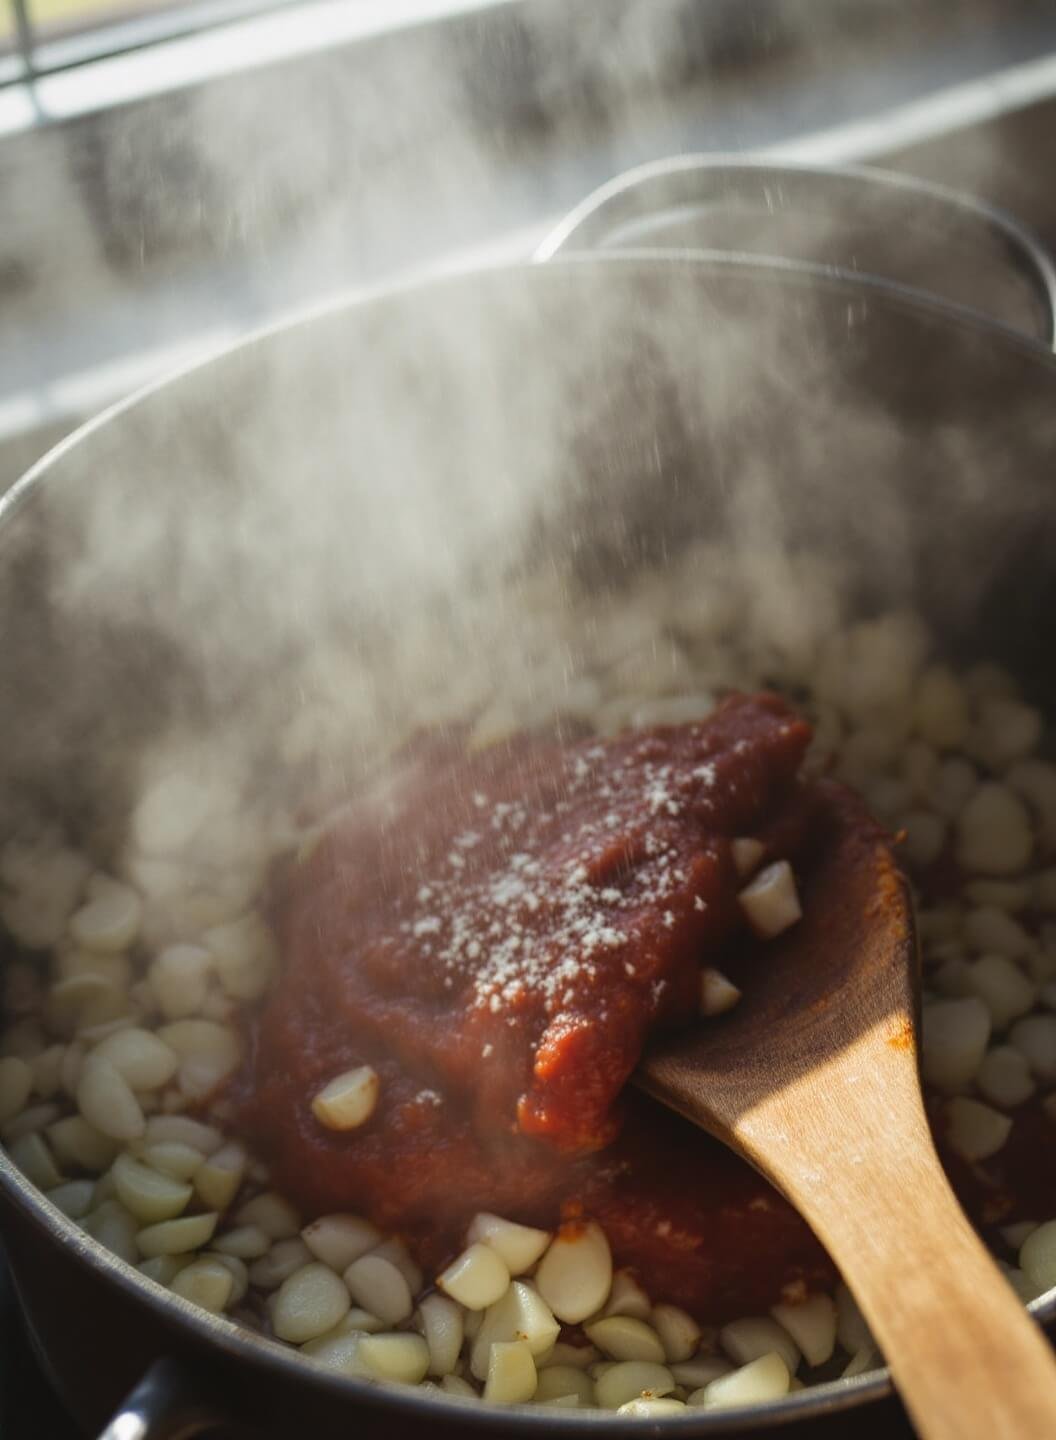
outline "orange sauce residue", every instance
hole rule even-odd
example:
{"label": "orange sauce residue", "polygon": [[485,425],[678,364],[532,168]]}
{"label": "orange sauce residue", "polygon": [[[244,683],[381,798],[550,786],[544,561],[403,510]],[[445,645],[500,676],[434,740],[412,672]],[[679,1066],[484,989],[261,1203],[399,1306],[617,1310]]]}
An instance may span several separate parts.
{"label": "orange sauce residue", "polygon": [[912,1049],[914,1042],[914,1031],[912,1023],[908,1018],[904,1018],[895,1033],[888,1037],[887,1042],[894,1049],[904,1051]]}

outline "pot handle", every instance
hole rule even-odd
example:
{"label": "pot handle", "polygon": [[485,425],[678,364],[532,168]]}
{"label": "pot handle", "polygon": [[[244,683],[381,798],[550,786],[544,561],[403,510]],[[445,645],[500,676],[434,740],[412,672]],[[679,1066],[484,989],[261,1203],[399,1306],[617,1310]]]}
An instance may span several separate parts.
{"label": "pot handle", "polygon": [[189,1440],[193,1437],[222,1431],[226,1434],[234,1430],[233,1423],[210,1398],[200,1378],[194,1375],[181,1363],[171,1358],[163,1357],[154,1363],[122,1403],[100,1435],[98,1440]]}
{"label": "pot handle", "polygon": [[[982,200],[904,173],[859,166],[812,166],[773,159],[715,154],[679,156],[650,162],[615,177],[588,196],[563,218],[534,252],[535,262],[544,262],[572,252],[647,251],[768,262],[809,264],[848,269],[859,279],[863,272],[945,302],[975,309],[1053,350],[1056,346],[1056,264],[1041,241],[1014,217]],[[920,278],[908,264],[904,239],[917,226],[967,247],[979,265],[1001,268],[1006,278],[984,306],[959,283],[955,290],[936,283],[933,266]],[[721,215],[756,218],[767,243],[743,247],[714,224]],[[858,264],[854,225],[865,225],[864,234],[893,237],[890,256],[869,247],[876,264]],[[801,249],[800,235],[820,234],[817,251]],[[809,227],[823,218],[832,229],[815,232]],[[845,233],[840,230],[844,214],[853,228]]]}

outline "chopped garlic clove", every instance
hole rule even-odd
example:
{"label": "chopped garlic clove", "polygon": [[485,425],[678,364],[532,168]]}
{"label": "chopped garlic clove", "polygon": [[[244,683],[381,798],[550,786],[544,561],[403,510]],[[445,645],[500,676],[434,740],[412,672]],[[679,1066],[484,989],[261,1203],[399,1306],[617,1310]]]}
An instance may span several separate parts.
{"label": "chopped garlic clove", "polygon": [[543,1254],[552,1237],[549,1232],[513,1222],[487,1212],[480,1212],[472,1220],[467,1232],[467,1242],[471,1244],[479,1242],[490,1246],[501,1258],[511,1276],[519,1275],[529,1270]]}
{"label": "chopped garlic clove", "polygon": [[143,1258],[150,1258],[162,1255],[187,1253],[202,1248],[212,1239],[219,1218],[214,1212],[163,1221],[141,1230],[136,1237],[136,1244]]}
{"label": "chopped garlic clove", "polygon": [[524,1403],[533,1398],[537,1383],[537,1374],[534,1360],[527,1344],[521,1341],[495,1342],[491,1348],[487,1378],[484,1390],[484,1402],[496,1404]]}
{"label": "chopped garlic clove", "polygon": [[702,1017],[709,1018],[725,1013],[734,1007],[741,1000],[742,991],[720,971],[706,966],[700,972],[699,983],[700,989],[699,1012]]}
{"label": "chopped garlic clove", "polygon": [[429,1364],[429,1350],[424,1340],[418,1335],[403,1333],[382,1334],[364,1336],[359,1345],[359,1359],[375,1378],[391,1382],[415,1385],[424,1380]]}
{"label": "chopped garlic clove", "polygon": [[487,1245],[476,1243],[471,1245],[437,1277],[436,1283],[441,1289],[468,1309],[476,1311],[482,1310],[495,1303],[504,1294],[510,1283],[509,1272],[499,1255]]}
{"label": "chopped garlic clove", "polygon": [[304,1241],[315,1257],[341,1274],[355,1261],[372,1250],[382,1242],[382,1235],[372,1223],[355,1214],[332,1214],[317,1218],[300,1232]]}
{"label": "chopped garlic clove", "polygon": [[817,1366],[826,1362],[832,1355],[836,1345],[837,1313],[835,1304],[830,1296],[817,1292],[798,1304],[781,1303],[771,1309],[772,1316],[792,1338],[810,1366]]}
{"label": "chopped garlic clove", "polygon": [[923,1014],[922,1073],[928,1082],[947,1094],[964,1088],[972,1081],[982,1062],[991,1030],[991,1019],[987,1008],[979,998],[974,996],[934,1003],[925,1007]]}
{"label": "chopped garlic clove", "polygon": [[766,867],[738,896],[738,901],[753,931],[763,938],[774,938],[799,920],[802,913],[793,873],[788,861],[780,860]]}
{"label": "chopped garlic clove", "polygon": [[420,1302],[417,1313],[417,1323],[428,1346],[429,1356],[428,1373],[440,1378],[453,1372],[458,1362],[464,1334],[462,1310],[455,1302],[440,1294],[430,1294]]}
{"label": "chopped garlic clove", "polygon": [[588,1338],[607,1355],[619,1361],[642,1360],[663,1364],[666,1359],[664,1346],[656,1330],[638,1319],[624,1315],[613,1315],[584,1326]]}
{"label": "chopped garlic clove", "polygon": [[633,1400],[662,1398],[675,1389],[676,1382],[669,1368],[657,1363],[640,1361],[612,1362],[595,1380],[595,1394],[598,1405],[603,1409],[618,1410],[620,1406]]}
{"label": "chopped garlic clove", "polygon": [[407,1281],[392,1261],[380,1256],[368,1254],[353,1262],[344,1273],[344,1282],[355,1302],[390,1325],[395,1325],[408,1318],[413,1311],[413,1299]]}
{"label": "chopped garlic clove", "polygon": [[603,1230],[594,1222],[567,1227],[557,1235],[540,1262],[535,1279],[540,1293],[556,1317],[568,1324],[579,1323],[599,1311],[608,1299],[613,1277],[611,1251]]}
{"label": "chopped garlic clove", "polygon": [[775,1320],[767,1316],[746,1318],[729,1323],[719,1331],[719,1341],[726,1354],[740,1366],[744,1366],[772,1352],[780,1356],[790,1374],[794,1374],[800,1362],[800,1352],[790,1334]]}
{"label": "chopped garlic clove", "polygon": [[971,1161],[984,1160],[997,1153],[1007,1141],[1012,1125],[1011,1118],[977,1101],[963,1097],[956,1097],[948,1102],[946,1112],[947,1128],[946,1132],[949,1143],[964,1159]]}
{"label": "chopped garlic clove", "polygon": [[314,1261],[295,1272],[281,1284],[271,1302],[271,1321],[273,1330],[279,1338],[295,1344],[301,1344],[321,1336],[336,1326],[349,1309],[351,1304],[349,1292],[339,1276],[321,1262]]}
{"label": "chopped garlic clove", "polygon": [[235,1287],[235,1280],[229,1269],[217,1258],[199,1258],[180,1269],[171,1282],[170,1289],[176,1294],[213,1313],[221,1313],[231,1303]]}
{"label": "chopped garlic clove", "polygon": [[661,1303],[653,1307],[651,1321],[662,1343],[666,1363],[687,1362],[696,1352],[702,1338],[700,1325],[684,1310],[671,1304]]}
{"label": "chopped garlic clove", "polygon": [[757,1404],[786,1395],[790,1389],[791,1376],[782,1354],[771,1352],[759,1357],[727,1376],[719,1378],[706,1387],[703,1402],[704,1409],[716,1409]]}
{"label": "chopped garlic clove", "polygon": [[312,1111],[319,1123],[330,1130],[345,1131],[359,1128],[369,1120],[376,1106],[380,1089],[380,1079],[371,1066],[361,1066],[335,1077],[312,1100]]}

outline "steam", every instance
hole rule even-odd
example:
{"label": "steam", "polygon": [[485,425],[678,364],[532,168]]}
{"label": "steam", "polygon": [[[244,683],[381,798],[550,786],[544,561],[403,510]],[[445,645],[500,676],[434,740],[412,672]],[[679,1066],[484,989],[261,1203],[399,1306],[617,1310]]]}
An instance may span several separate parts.
{"label": "steam", "polygon": [[[181,846],[197,855],[197,885],[251,840],[228,818],[241,807],[268,837],[301,795],[343,791],[374,780],[414,733],[432,724],[464,727],[478,738],[600,706],[615,726],[634,717],[635,690],[676,696],[682,683],[680,607],[714,614],[714,684],[749,682],[761,669],[796,682],[817,660],[840,614],[923,604],[958,645],[987,607],[1007,559],[1036,544],[1054,422],[1045,384],[1028,357],[924,323],[910,327],[864,292],[617,260],[456,279],[321,313],[188,375],[77,442],[11,520],[1,559],[8,641],[0,665],[9,722],[1,768],[10,821],[44,803],[101,844],[119,868],[173,857],[145,849],[137,826],[159,787],[219,797]],[[510,15],[507,46],[488,50],[471,16],[440,45],[426,30],[400,36],[398,79],[388,41],[354,90],[340,91],[340,56],[321,56],[292,75],[261,74],[196,97],[169,143],[189,161],[181,194],[159,195],[136,242],[157,266],[174,200],[183,208],[177,239],[194,245],[204,212],[234,261],[250,258],[244,293],[280,282],[290,304],[383,251],[398,262],[406,204],[406,154],[431,132],[445,141],[417,156],[423,225],[450,241],[465,233],[464,196],[499,184],[551,126],[588,140],[600,118],[648,112],[642,96],[685,73],[687,8],[669,1],[626,7],[582,6],[582,25]],[[488,88],[533,75],[515,131],[491,133],[475,122],[492,111]],[[796,46],[800,32],[786,10],[769,45]],[[251,131],[256,142],[252,171],[234,173]],[[571,34],[575,65],[546,63]],[[736,46],[710,57],[716,74],[736,65]],[[570,70],[583,78],[574,91],[557,83]]]}

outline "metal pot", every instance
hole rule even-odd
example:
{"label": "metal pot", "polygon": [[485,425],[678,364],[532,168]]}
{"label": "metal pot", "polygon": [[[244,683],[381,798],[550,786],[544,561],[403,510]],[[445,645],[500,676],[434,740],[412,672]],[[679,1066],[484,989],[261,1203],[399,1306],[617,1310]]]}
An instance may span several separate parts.
{"label": "metal pot", "polygon": [[[0,505],[0,692],[6,697],[0,797],[6,824],[27,794],[48,796],[73,825],[113,839],[136,783],[138,756],[165,728],[252,730],[263,756],[269,722],[296,704],[304,640],[337,636],[362,667],[386,669],[403,630],[427,613],[451,646],[439,663],[460,664],[466,607],[508,614],[521,632],[532,623],[520,600],[525,576],[543,555],[554,583],[613,589],[706,531],[736,546],[763,535],[839,568],[848,609],[902,601],[927,614],[951,655],[996,657],[1018,674],[1032,699],[1051,703],[1056,521],[1050,486],[1056,442],[1056,359],[1037,342],[890,286],[803,266],[626,255],[476,273],[328,307],[261,335],[117,407],[59,446],[21,481]],[[0,1222],[20,1296],[42,1353],[75,1415],[98,1427],[161,1357],[108,1436],[188,1436],[219,1414],[266,1435],[465,1433],[642,1436],[643,1422],[516,1408],[501,1411],[346,1380],[308,1366],[294,1352],[191,1307],[108,1255],[20,1177],[0,1152]],[[891,1435],[890,1381],[884,1373],[811,1390],[750,1410],[664,1421],[673,1435],[763,1434],[808,1420],[817,1435],[844,1433],[852,1409],[861,1434]],[[1039,1320],[1056,1315],[1056,1291],[1033,1304]]]}

